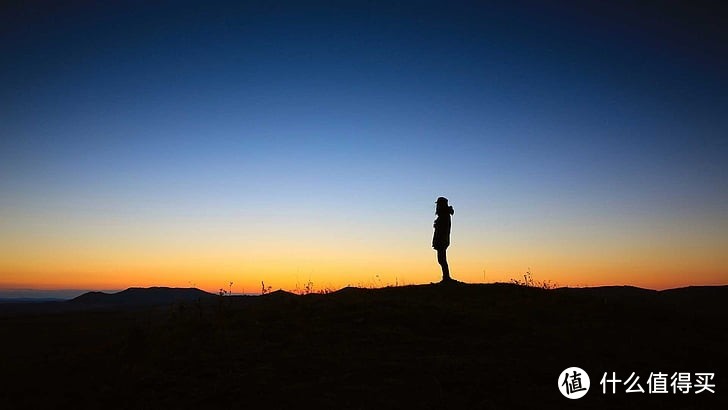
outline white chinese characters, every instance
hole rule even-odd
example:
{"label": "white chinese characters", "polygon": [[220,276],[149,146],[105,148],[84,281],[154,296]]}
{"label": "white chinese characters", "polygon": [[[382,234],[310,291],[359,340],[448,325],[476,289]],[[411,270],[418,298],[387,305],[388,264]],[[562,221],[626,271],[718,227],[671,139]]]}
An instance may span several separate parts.
{"label": "white chinese characters", "polygon": [[683,372],[675,372],[670,377],[667,373],[659,372],[650,372],[645,384],[647,387],[646,391],[640,381],[640,376],[633,371],[626,380],[618,379],[615,372],[609,373],[605,371],[600,382],[603,394],[611,393],[616,394],[618,390],[618,386],[626,393],[671,394],[689,394],[691,391],[695,394],[706,393],[715,393],[715,383],[712,382],[716,373],[699,372],[695,373]]}

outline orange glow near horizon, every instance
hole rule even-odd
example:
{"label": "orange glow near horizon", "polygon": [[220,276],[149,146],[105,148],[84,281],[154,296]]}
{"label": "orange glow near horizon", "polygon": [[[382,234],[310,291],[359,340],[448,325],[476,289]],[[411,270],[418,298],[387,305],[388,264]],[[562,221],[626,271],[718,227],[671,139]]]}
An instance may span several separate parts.
{"label": "orange glow near horizon", "polygon": [[[112,274],[101,272],[57,271],[53,274],[26,272],[15,275],[2,271],[3,280],[0,284],[0,289],[28,289],[51,290],[77,289],[90,290],[122,290],[129,287],[167,286],[172,287],[196,287],[213,293],[221,289],[228,290],[229,282],[233,282],[233,293],[260,293],[261,281],[275,289],[282,289],[292,291],[303,288],[309,280],[313,283],[315,291],[334,290],[347,286],[370,287],[421,284],[440,281],[439,267],[433,263],[419,274],[411,269],[398,271],[381,269],[382,274],[372,274],[368,272],[342,268],[337,272],[348,271],[347,275],[337,275],[333,267],[314,274],[301,274],[281,269],[260,269],[258,274],[234,273],[219,273],[215,270],[208,272],[197,269],[156,269],[153,274],[135,272],[117,271]],[[665,271],[637,272],[633,270],[624,270],[619,274],[607,273],[582,275],[583,270],[577,268],[560,273],[531,269],[534,281],[539,282],[546,280],[559,286],[579,287],[628,285],[657,290],[688,286],[709,285],[726,285],[726,278],[721,272],[706,270],[693,272],[689,275],[682,275],[680,271],[674,274]],[[480,272],[460,270],[456,271],[457,263],[452,263],[453,273],[460,272],[455,278],[470,283],[485,283],[508,282],[512,279],[522,280],[525,269],[511,273]]]}
{"label": "orange glow near horizon", "polygon": [[[379,287],[383,286],[437,282],[441,276],[433,251],[427,248],[428,230],[401,233],[399,242],[394,236],[367,240],[365,235],[346,235],[333,227],[327,232],[314,233],[308,240],[299,235],[275,239],[271,236],[261,237],[255,242],[219,232],[190,239],[172,235],[167,239],[150,234],[140,238],[109,237],[104,240],[67,240],[57,237],[3,239],[0,263],[0,288],[73,289],[106,290],[153,286],[196,287],[212,292],[228,288],[230,281],[234,293],[258,293],[262,282],[274,289],[295,290],[312,281],[315,290],[336,289],[346,286]],[[529,267],[535,281],[549,281],[560,286],[630,285],[660,290],[691,285],[719,285],[728,283],[723,267],[728,259],[720,250],[720,243],[690,248],[666,241],[640,245],[627,242],[580,243],[576,239],[567,246],[561,241],[544,242],[537,246],[515,239],[483,240],[462,244],[476,232],[465,230],[448,251],[453,277],[471,283],[507,282],[514,278],[521,279]]]}
{"label": "orange glow near horizon", "polygon": [[[211,204],[209,214],[204,207],[174,207],[149,212],[126,205],[121,209],[28,207],[5,208],[0,223],[0,288],[77,289],[106,290],[153,286],[196,287],[212,292],[228,288],[231,280],[233,293],[258,293],[262,282],[274,289],[296,290],[311,281],[315,290],[336,289],[347,286],[371,287],[438,282],[441,276],[431,245],[434,195],[424,196],[380,212],[375,201],[356,203],[320,212],[326,201],[293,207],[249,205],[250,209],[231,209]],[[472,200],[454,203],[452,244],[447,253],[454,279],[472,283],[519,281],[530,267],[534,279],[566,286],[632,285],[645,288],[662,289],[694,285],[728,285],[728,252],[728,220],[720,213],[670,213],[628,214],[610,209],[589,212],[580,208],[558,208],[546,204],[535,210],[502,205],[481,208]]]}

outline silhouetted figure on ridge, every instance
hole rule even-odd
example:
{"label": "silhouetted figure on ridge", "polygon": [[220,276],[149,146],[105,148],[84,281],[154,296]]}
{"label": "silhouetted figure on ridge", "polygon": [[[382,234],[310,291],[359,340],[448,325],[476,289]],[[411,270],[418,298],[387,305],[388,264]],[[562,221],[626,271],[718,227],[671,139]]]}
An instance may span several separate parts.
{"label": "silhouetted figure on ridge", "polygon": [[446,257],[446,250],[450,243],[451,217],[454,213],[453,207],[448,205],[448,199],[443,197],[439,197],[436,202],[436,212],[437,217],[434,223],[434,232],[432,246],[437,252],[437,259],[442,268],[443,276],[442,281],[447,282],[452,281]]}

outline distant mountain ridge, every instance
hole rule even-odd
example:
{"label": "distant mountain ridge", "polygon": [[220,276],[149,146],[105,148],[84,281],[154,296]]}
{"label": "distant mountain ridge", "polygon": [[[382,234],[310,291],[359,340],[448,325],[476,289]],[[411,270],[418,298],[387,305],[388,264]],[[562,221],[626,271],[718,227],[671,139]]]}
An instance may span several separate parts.
{"label": "distant mountain ridge", "polygon": [[[631,306],[637,308],[659,305],[691,310],[696,313],[709,313],[723,311],[728,308],[728,285],[708,286],[693,286],[659,291],[629,286],[607,286],[587,288],[570,288],[544,289],[536,287],[526,287],[508,283],[472,284],[459,283],[448,285],[436,284],[378,288],[374,289],[346,287],[326,295],[322,294],[301,295],[281,290],[258,296],[250,295],[229,297],[229,303],[253,303],[259,297],[267,303],[277,303],[301,298],[334,299],[369,299],[381,297],[402,300],[424,297],[429,298],[459,298],[471,296],[489,300],[496,298],[522,297],[525,293],[537,297],[548,296],[597,301],[603,304]],[[202,302],[209,304],[217,295],[195,288],[181,288],[159,287],[143,288],[133,287],[119,292],[87,292],[73,299],[64,301],[38,301],[34,304],[27,301],[7,300],[0,304],[0,315],[60,313],[93,310],[135,310],[184,302]]]}
{"label": "distant mountain ridge", "polygon": [[184,288],[154,287],[146,288],[132,287],[120,292],[115,293],[97,292],[88,292],[68,301],[68,303],[85,305],[100,306],[140,306],[161,305],[184,301],[192,301],[197,299],[210,297],[215,295],[196,288]]}

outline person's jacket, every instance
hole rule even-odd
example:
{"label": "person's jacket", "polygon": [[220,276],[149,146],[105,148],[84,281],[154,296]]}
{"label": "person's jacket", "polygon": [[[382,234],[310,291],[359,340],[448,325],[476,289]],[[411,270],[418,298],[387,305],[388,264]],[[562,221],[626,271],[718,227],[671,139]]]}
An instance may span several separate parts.
{"label": "person's jacket", "polygon": [[435,249],[445,249],[449,246],[450,242],[451,221],[452,207],[450,207],[450,214],[439,215],[434,222],[434,233],[433,237],[432,246]]}

